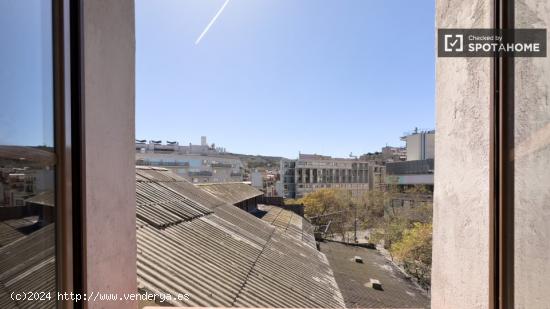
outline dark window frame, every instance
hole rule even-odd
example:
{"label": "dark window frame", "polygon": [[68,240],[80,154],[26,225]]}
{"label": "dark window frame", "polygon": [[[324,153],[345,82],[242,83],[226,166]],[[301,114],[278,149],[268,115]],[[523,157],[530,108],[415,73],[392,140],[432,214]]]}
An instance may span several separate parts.
{"label": "dark window frame", "polygon": [[[489,309],[503,309],[514,308],[514,169],[514,105],[515,80],[514,73],[514,58],[494,55],[492,65],[492,85],[490,137],[490,205],[489,213],[490,223],[489,274]],[[493,0],[493,29],[513,29],[515,25],[515,0]]]}
{"label": "dark window frame", "polygon": [[[82,143],[81,86],[81,0],[51,0],[52,5],[53,71],[54,119],[54,128],[55,150],[57,157],[55,188],[56,204],[56,274],[57,288],[59,292],[82,293],[84,273],[82,250],[83,237],[82,228],[83,219],[81,208],[83,182],[81,149]],[[82,308],[82,303],[57,300],[57,308]]]}

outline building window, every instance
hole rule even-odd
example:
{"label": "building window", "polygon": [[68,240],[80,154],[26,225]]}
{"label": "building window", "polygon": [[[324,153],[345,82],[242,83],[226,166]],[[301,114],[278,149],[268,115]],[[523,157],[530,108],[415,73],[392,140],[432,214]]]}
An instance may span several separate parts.
{"label": "building window", "polygon": [[[12,308],[21,305],[15,302],[13,295],[29,292],[31,287],[37,287],[34,283],[41,282],[40,289],[32,292],[43,292],[55,296],[56,286],[56,246],[55,239],[56,205],[55,200],[56,158],[54,138],[53,60],[52,29],[52,7],[50,1],[28,1],[0,1],[0,35],[2,47],[0,51],[0,91],[2,98],[0,110],[0,231],[0,286],[7,295],[2,307]],[[45,299],[39,306],[54,307],[56,299]]]}

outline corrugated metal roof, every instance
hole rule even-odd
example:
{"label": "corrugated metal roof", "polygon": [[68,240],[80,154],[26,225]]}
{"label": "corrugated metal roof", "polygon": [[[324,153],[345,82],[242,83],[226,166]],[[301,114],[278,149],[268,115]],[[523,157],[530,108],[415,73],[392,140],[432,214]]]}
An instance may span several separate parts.
{"label": "corrugated metal roof", "polygon": [[154,182],[159,184],[162,186],[179,193],[181,192],[185,192],[185,197],[197,202],[211,210],[221,205],[225,204],[225,202],[202,190],[196,190],[195,186],[189,182],[185,181],[181,181],[181,178],[174,178],[176,175],[163,168],[137,166],[136,171],[136,183],[145,182]]}
{"label": "corrugated metal roof", "polygon": [[54,192],[52,191],[43,191],[45,192],[41,192],[30,198],[26,199],[26,202],[40,205],[54,207],[55,205],[55,199]]}
{"label": "corrugated metal roof", "polygon": [[24,234],[19,231],[15,228],[3,222],[0,222],[0,247],[2,247],[14,241],[19,238],[24,236]]}
{"label": "corrugated metal roof", "polygon": [[205,215],[212,212],[210,208],[182,194],[183,188],[171,186],[166,186],[165,184],[178,182],[178,180],[164,170],[159,170],[151,168],[137,168],[136,173],[136,217],[142,221],[158,228],[162,228]]}
{"label": "corrugated metal roof", "polygon": [[259,196],[260,196],[264,193],[256,189],[250,185],[245,183],[209,183],[207,184],[197,184],[198,187],[222,200],[227,203],[234,205],[243,201]]}
{"label": "corrugated metal roof", "polygon": [[[331,242],[320,243],[321,251],[325,253],[329,260],[337,281],[341,289],[347,308],[430,308],[430,302],[425,292],[418,287],[399,270],[375,249],[370,249]],[[371,278],[379,280],[383,287],[383,291],[377,290],[367,286]],[[364,263],[357,263],[353,260],[356,255],[362,257]]]}
{"label": "corrugated metal roof", "polygon": [[0,249],[0,289],[0,308],[31,308],[35,307],[39,304],[41,308],[55,308],[55,300],[49,301],[21,301],[17,302],[12,300],[10,296],[11,292],[17,292],[15,293],[34,291],[55,293],[55,228],[53,223],[43,228],[28,235],[21,237]]}
{"label": "corrugated metal roof", "polygon": [[[170,187],[179,194],[214,211],[206,214],[166,225],[150,224],[155,220],[147,218],[150,213],[138,214],[137,232],[138,248],[138,285],[140,290],[155,293],[169,293],[176,297],[178,293],[189,293],[189,301],[172,300],[170,304],[179,306],[305,307],[341,308],[345,305],[326,257],[300,237],[294,237],[242,210],[210,195],[204,196],[204,186],[196,187],[166,170],[156,168],[153,173],[143,169],[137,169],[137,181],[155,183],[149,189],[163,191],[162,187]],[[143,197],[152,200],[146,193],[157,197],[157,193],[142,191]],[[178,207],[189,208],[189,204],[181,203]],[[292,228],[299,221],[290,219]]]}
{"label": "corrugated metal roof", "polygon": [[291,211],[276,206],[264,205],[258,205],[258,209],[262,212],[267,212],[260,218],[264,221],[274,226],[278,229],[292,237],[301,240],[311,247],[316,248],[316,243],[313,231],[314,229],[310,222],[306,219]]}

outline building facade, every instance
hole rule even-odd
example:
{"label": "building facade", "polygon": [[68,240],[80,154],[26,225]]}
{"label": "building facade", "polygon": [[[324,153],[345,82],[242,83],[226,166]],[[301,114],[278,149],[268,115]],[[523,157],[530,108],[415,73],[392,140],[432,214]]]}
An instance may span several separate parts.
{"label": "building facade", "polygon": [[434,159],[427,159],[421,160],[386,163],[386,178],[385,182],[390,185],[405,185],[403,186],[411,185],[425,185],[433,187],[434,183]]}
{"label": "building facade", "polygon": [[181,146],[176,142],[168,142],[162,145],[162,141],[150,141],[148,144],[141,140],[136,142],[136,165],[163,167],[168,169],[194,183],[211,183],[234,182],[243,181],[244,169],[244,165],[240,159],[226,154],[224,148],[217,148],[213,145],[209,147],[206,143],[206,137],[202,137],[201,145],[195,145]]}
{"label": "building facade", "polygon": [[406,142],[406,160],[409,161],[430,159],[434,159],[435,141],[435,130],[424,131],[420,131],[416,128],[413,132],[405,134],[405,136],[401,137],[401,140]]}
{"label": "building facade", "polygon": [[416,128],[412,133],[406,134],[400,139],[406,142],[404,152],[406,155],[406,161],[394,161],[386,162],[386,175],[385,182],[386,186],[395,186],[401,189],[406,189],[413,186],[425,186],[430,192],[433,191],[434,179],[434,158],[435,136],[435,130],[425,131],[420,131]]}
{"label": "building facade", "polygon": [[362,160],[375,162],[376,164],[380,164],[382,165],[388,162],[397,162],[406,160],[406,147],[402,147],[384,146],[380,152],[368,153],[361,155],[360,158]]}
{"label": "building facade", "polygon": [[[282,160],[280,164],[280,173],[281,177],[280,184],[277,186],[281,196],[288,198],[300,198],[309,193],[319,189],[328,188],[339,188],[349,190],[354,196],[358,196],[383,182],[384,167],[375,165],[366,161],[355,159],[333,158],[328,156],[304,154],[300,154],[298,160]],[[372,176],[373,183],[368,184]],[[373,179],[378,179],[376,184]]]}

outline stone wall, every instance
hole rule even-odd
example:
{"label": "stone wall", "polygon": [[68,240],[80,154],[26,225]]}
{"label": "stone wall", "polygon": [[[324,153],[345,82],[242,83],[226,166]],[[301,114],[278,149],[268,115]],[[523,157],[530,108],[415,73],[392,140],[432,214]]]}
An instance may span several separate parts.
{"label": "stone wall", "polygon": [[[489,296],[488,292],[489,222],[489,156],[491,84],[491,60],[487,58],[438,58],[436,64],[436,132],[434,190],[434,224],[432,286],[432,308],[487,308]],[[453,0],[436,0],[436,28],[487,28],[491,26],[492,1],[478,0],[459,1]]]}
{"label": "stone wall", "polygon": [[[548,308],[550,301],[550,156],[550,104],[549,100],[550,84],[550,58],[517,58],[515,64],[515,173],[515,272],[515,308]],[[517,28],[548,28],[550,24],[550,2],[546,0],[516,0],[515,22]]]}

